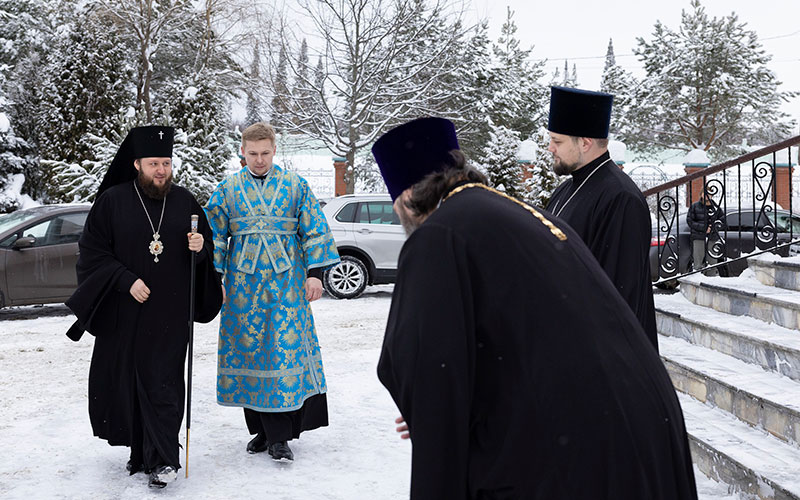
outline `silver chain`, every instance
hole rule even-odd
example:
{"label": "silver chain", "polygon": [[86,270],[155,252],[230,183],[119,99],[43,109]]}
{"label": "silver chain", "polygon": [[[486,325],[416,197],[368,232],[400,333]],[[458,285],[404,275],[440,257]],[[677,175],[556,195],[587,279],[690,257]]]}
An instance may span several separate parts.
{"label": "silver chain", "polygon": [[134,179],[134,188],[139,198],[144,210],[151,228],[153,231],[154,238],[158,240],[160,229],[163,219],[165,208],[166,196],[165,196],[162,204],[162,208],[161,215],[159,220],[158,229],[155,228],[147,210],[142,197],[136,185],[136,181]]}
{"label": "silver chain", "polygon": [[613,159],[609,158],[603,162],[594,169],[587,177],[578,187],[567,200],[554,215],[559,216],[567,205],[589,179],[592,175],[596,172],[604,165]]}

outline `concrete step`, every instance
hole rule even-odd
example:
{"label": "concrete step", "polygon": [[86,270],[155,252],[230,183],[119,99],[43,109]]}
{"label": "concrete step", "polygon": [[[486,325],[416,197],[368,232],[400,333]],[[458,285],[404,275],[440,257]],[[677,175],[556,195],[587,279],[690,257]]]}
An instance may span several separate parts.
{"label": "concrete step", "polygon": [[690,395],[702,402],[707,403],[727,412],[750,425],[768,432],[783,441],[797,445],[800,441],[800,383],[709,349],[691,344],[678,338],[662,337],[659,343],[662,357],[677,390]]}
{"label": "concrete step", "polygon": [[752,257],[747,259],[748,267],[754,272],[756,279],[765,285],[791,290],[800,291],[800,257],[794,257],[784,258],[771,254],[763,254],[758,256]]}
{"label": "concrete step", "polygon": [[741,276],[733,278],[709,277],[698,274],[679,279],[681,293],[690,301],[698,305],[712,308],[718,311],[737,316],[749,316],[768,323],[774,323],[783,327],[797,330],[800,326],[800,294],[792,290],[787,290],[765,285],[756,279],[752,270],[748,269],[743,272]]}
{"label": "concrete step", "polygon": [[703,473],[714,480],[731,485],[735,492],[766,500],[800,500],[800,449],[779,440],[765,432],[751,427],[723,411],[700,402],[686,394],[678,393],[685,420],[694,462]]}
{"label": "concrete step", "polygon": [[683,339],[691,343],[711,349],[745,362],[757,365],[766,370],[770,370],[800,382],[800,332],[744,316],[733,316],[694,304],[680,294],[664,295],[659,293],[655,298],[657,327],[660,334]]}

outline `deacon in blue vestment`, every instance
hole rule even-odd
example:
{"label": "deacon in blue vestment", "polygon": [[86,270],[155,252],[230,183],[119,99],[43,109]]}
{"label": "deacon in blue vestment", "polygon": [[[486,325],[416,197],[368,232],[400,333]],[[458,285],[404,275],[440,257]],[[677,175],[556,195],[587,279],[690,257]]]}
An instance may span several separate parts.
{"label": "deacon in blue vestment", "polygon": [[218,354],[217,398],[219,405],[243,407],[249,432],[256,435],[246,446],[249,453],[267,452],[276,461],[292,461],[294,456],[287,443],[304,431],[328,425],[326,385],[319,345],[309,302],[322,296],[322,271],[340,260],[328,225],[317,200],[303,178],[272,163],[276,149],[274,128],[264,123],[255,123],[242,132],[242,149],[247,167],[227,177],[217,186],[205,209],[214,237],[214,262],[216,270],[223,275],[225,299],[221,314]]}

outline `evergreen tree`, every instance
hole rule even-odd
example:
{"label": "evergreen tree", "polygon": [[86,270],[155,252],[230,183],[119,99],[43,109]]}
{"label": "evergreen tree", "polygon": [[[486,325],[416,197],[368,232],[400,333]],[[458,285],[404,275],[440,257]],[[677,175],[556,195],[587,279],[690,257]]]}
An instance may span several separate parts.
{"label": "evergreen tree", "polygon": [[78,163],[92,156],[92,144],[88,135],[107,137],[111,131],[109,125],[120,112],[120,107],[130,103],[133,97],[129,84],[133,75],[125,48],[111,31],[102,25],[94,10],[90,8],[79,11],[72,22],[60,30],[60,37],[53,42],[52,57],[47,65],[46,78],[41,84],[41,107],[37,115],[38,144],[40,155],[47,159]]}
{"label": "evergreen tree", "polygon": [[469,37],[459,49],[461,56],[454,60],[454,70],[445,77],[443,85],[457,90],[446,105],[448,112],[444,116],[450,116],[457,127],[460,147],[467,157],[478,161],[488,134],[488,126],[487,115],[494,106],[486,96],[492,92],[492,61],[491,42],[488,36],[488,21],[484,20],[474,27]]}
{"label": "evergreen tree", "polygon": [[7,113],[8,101],[5,96],[3,90],[6,78],[5,73],[6,66],[0,66],[0,213],[8,213],[21,207],[21,195],[26,173],[37,168],[38,163],[31,153],[31,149],[24,139],[16,137]]}
{"label": "evergreen tree", "polygon": [[605,60],[604,72],[608,71],[610,67],[616,66],[615,51],[614,53],[613,42],[610,37]]}
{"label": "evergreen tree", "polygon": [[174,104],[165,110],[169,115],[169,123],[176,128],[176,137],[174,155],[177,159],[174,176],[176,182],[191,191],[202,205],[206,202],[217,185],[225,175],[228,162],[235,153],[234,147],[226,126],[229,114],[226,103],[214,84],[214,77],[200,73],[187,83],[176,82],[168,86],[167,95],[173,97],[168,101]]}
{"label": "evergreen tree", "polygon": [[307,39],[303,38],[298,55],[294,63],[296,66],[294,73],[293,95],[292,106],[299,108],[298,112],[293,113],[293,121],[297,123],[296,115],[301,114],[305,114],[314,106],[313,87],[309,84],[312,80],[311,70],[309,64]]}
{"label": "evergreen tree", "polygon": [[253,58],[250,69],[249,78],[250,82],[246,90],[247,99],[246,108],[246,125],[248,126],[261,121],[261,108],[259,96],[253,89],[260,85],[260,48],[257,40],[253,48]]}
{"label": "evergreen tree", "polygon": [[767,65],[771,58],[762,48],[754,31],[749,31],[734,13],[722,18],[710,18],[698,0],[691,0],[691,11],[683,11],[679,30],[673,30],[657,21],[651,40],[637,39],[638,46],[635,52],[643,62],[647,76],[638,108],[633,116],[638,125],[624,141],[637,150],[664,148],[691,150],[696,148],[708,151],[713,158],[721,158],[737,152],[743,139],[751,143],[760,142],[765,138],[774,140],[789,136],[795,124],[778,108],[796,94],[778,91],[779,82]]}
{"label": "evergreen tree", "polygon": [[54,31],[48,16],[50,12],[49,5],[30,0],[0,0],[0,114],[4,125],[0,131],[0,191],[9,196],[0,195],[4,201],[0,201],[0,211],[9,211],[19,207],[19,191],[35,199],[41,199],[45,184],[43,180],[36,155],[36,127],[32,110],[39,109],[39,86],[45,75],[41,54],[46,54],[50,34]]}
{"label": "evergreen tree", "polygon": [[516,35],[517,28],[512,10],[508,9],[506,20],[496,43],[490,44],[485,22],[478,26],[464,51],[466,64],[471,67],[464,71],[465,90],[459,92],[467,102],[463,104],[469,121],[468,133],[460,135],[460,142],[467,155],[480,163],[485,163],[485,143],[492,130],[499,126],[516,132],[519,137],[528,136],[546,116],[546,105],[549,94],[547,88],[537,82],[543,75],[543,62],[529,63],[531,49],[522,49]]}
{"label": "evergreen tree", "polygon": [[635,126],[631,115],[640,105],[637,101],[637,90],[640,86],[633,75],[617,65],[611,40],[610,40],[600,86],[600,90],[614,95],[614,99],[609,131],[614,138],[623,137],[628,137],[635,133]]}
{"label": "evergreen tree", "polygon": [[[113,118],[123,111],[119,108],[132,101],[133,96],[128,85],[132,78],[132,72],[125,49],[113,32],[103,26],[95,10],[90,5],[76,13],[72,21],[61,28],[52,42],[53,48],[45,73],[46,77],[41,83],[40,106],[36,113],[38,152],[43,159],[54,161],[69,165],[79,165],[93,157],[92,137],[109,137]],[[65,185],[57,182],[50,182],[62,164],[58,163],[55,168],[46,168],[51,164],[43,165],[42,174],[47,186],[46,199],[50,201],[71,201],[72,197],[64,193]]]}
{"label": "evergreen tree", "polygon": [[84,139],[91,144],[92,155],[79,163],[73,163],[61,160],[41,160],[44,169],[52,172],[51,183],[60,186],[53,201],[72,203],[87,202],[94,201],[99,186],[120,145],[130,129],[136,125],[137,121],[132,108],[108,119],[109,128],[104,136],[90,134]]}
{"label": "evergreen tree", "polygon": [[517,29],[513,11],[507,7],[507,17],[502,27],[497,43],[493,44],[495,63],[492,73],[492,96],[489,116],[493,124],[504,126],[517,132],[521,136],[529,136],[535,128],[537,123],[543,116],[548,95],[545,88],[537,82],[543,74],[543,62],[532,64],[528,62],[532,49],[521,49],[519,40],[515,36]]}
{"label": "evergreen tree", "polygon": [[273,78],[274,82],[274,86],[273,90],[274,96],[271,102],[271,123],[277,130],[282,131],[286,126],[289,120],[289,112],[291,100],[288,84],[288,70],[287,49],[285,45],[281,45],[278,63],[276,72]]}
{"label": "evergreen tree", "polygon": [[552,169],[553,160],[552,155],[548,150],[550,138],[549,132],[544,126],[535,131],[531,139],[535,142],[536,148],[535,157],[533,158],[529,167],[529,171],[531,175],[524,183],[526,194],[526,201],[540,207],[544,207],[548,204],[553,192],[557,188],[561,181]]}
{"label": "evergreen tree", "polygon": [[522,171],[517,156],[520,144],[519,133],[504,126],[491,124],[489,132],[489,139],[484,148],[481,158],[481,167],[488,177],[489,185],[510,196],[519,199],[523,199],[525,194],[522,183]]}

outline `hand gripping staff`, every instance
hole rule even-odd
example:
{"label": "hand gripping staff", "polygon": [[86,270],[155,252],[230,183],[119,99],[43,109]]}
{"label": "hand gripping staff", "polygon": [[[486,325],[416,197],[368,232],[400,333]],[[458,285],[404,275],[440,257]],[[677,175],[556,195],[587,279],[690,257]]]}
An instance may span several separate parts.
{"label": "hand gripping staff", "polygon": [[[185,472],[185,477],[188,478],[189,466],[189,449],[190,427],[191,411],[192,377],[193,345],[194,310],[195,304],[195,266],[196,252],[190,251],[191,266],[190,273],[189,326],[188,351],[187,362],[187,381],[186,404],[186,449]],[[191,234],[197,233],[199,216],[194,214],[191,217]]]}

